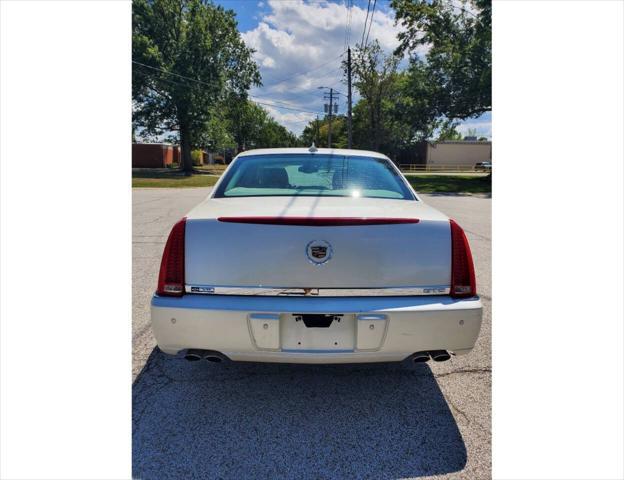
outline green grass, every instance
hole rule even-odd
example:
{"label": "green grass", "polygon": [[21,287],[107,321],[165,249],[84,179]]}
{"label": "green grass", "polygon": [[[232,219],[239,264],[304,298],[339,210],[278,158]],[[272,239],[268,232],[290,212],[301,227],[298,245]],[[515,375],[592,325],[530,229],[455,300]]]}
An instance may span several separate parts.
{"label": "green grass", "polygon": [[217,175],[221,175],[227,167],[227,165],[217,164],[211,164],[213,165],[209,165],[195,166],[194,168],[199,171],[203,173],[207,173]]}
{"label": "green grass", "polygon": [[406,177],[417,193],[454,193],[458,194],[465,193],[482,193],[491,194],[491,175],[481,176],[451,175],[406,175]]}
{"label": "green grass", "polygon": [[188,177],[176,171],[167,172],[159,171],[155,172],[143,171],[138,172],[133,172],[132,177],[132,187],[149,188],[171,188],[194,187],[206,187],[213,186],[220,177],[217,176],[202,174],[196,174]]}
{"label": "green grass", "polygon": [[[491,176],[441,175],[428,175],[410,174],[405,176],[418,193],[447,193],[451,194],[480,193],[491,194]],[[219,178],[217,175],[195,174],[189,177],[185,176],[177,171],[153,171],[144,170],[132,172],[132,187],[148,188],[152,187],[163,188],[198,187],[206,187],[213,186]]]}

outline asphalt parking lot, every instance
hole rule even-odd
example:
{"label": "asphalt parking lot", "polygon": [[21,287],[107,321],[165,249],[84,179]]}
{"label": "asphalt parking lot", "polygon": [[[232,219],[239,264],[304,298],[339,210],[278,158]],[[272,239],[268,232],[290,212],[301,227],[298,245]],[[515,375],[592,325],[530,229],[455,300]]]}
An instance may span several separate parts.
{"label": "asphalt parking lot", "polygon": [[443,363],[313,366],[242,363],[238,364],[193,363],[158,352],[149,324],[149,302],[156,285],[161,253],[171,226],[210,192],[209,188],[133,189],[133,477],[142,479],[191,478],[382,478],[452,478],[485,479],[491,477],[491,199],[482,196],[422,195],[424,200],[456,220],[467,232],[476,264],[478,290],[485,308],[480,337],[472,353]]}

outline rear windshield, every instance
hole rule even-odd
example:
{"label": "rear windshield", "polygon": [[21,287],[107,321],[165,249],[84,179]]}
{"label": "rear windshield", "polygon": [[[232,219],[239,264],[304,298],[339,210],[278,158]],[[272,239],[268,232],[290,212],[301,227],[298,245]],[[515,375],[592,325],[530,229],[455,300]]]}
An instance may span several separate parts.
{"label": "rear windshield", "polygon": [[415,199],[404,181],[386,159],[356,156],[311,154],[276,154],[239,157],[228,171],[215,194],[214,198],[235,197],[283,196],[320,196],[381,198],[411,200]]}

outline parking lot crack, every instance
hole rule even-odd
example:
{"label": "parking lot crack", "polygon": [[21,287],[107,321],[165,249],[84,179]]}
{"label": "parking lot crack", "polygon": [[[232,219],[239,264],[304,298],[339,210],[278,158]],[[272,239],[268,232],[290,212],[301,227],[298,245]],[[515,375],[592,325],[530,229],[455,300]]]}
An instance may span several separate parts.
{"label": "parking lot crack", "polygon": [[472,419],[449,398],[447,396],[446,400],[451,409],[461,416],[465,422],[467,426],[473,425],[477,427],[484,433],[488,435],[490,430],[482,425],[477,421]]}
{"label": "parking lot crack", "polygon": [[461,409],[449,398],[446,398],[447,402],[455,412],[457,412],[464,420],[467,424],[471,424],[472,423],[470,419],[466,413]]}

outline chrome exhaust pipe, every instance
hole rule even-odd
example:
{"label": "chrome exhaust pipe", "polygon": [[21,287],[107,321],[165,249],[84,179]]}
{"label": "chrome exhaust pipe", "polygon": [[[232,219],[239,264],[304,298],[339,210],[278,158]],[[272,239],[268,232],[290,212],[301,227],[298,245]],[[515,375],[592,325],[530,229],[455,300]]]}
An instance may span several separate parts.
{"label": "chrome exhaust pipe", "polygon": [[184,358],[188,361],[197,361],[201,360],[204,356],[203,351],[198,349],[189,349],[186,353]]}
{"label": "chrome exhaust pipe", "polygon": [[229,359],[219,352],[215,351],[204,350],[206,351],[202,351],[203,355],[203,358],[208,361],[214,363],[221,363]]}
{"label": "chrome exhaust pipe", "polygon": [[411,359],[413,363],[420,363],[427,362],[430,358],[429,353],[427,352],[418,352],[413,354]]}
{"label": "chrome exhaust pipe", "polygon": [[433,351],[429,352],[430,355],[433,360],[437,362],[440,362],[449,360],[451,356],[447,351],[443,350],[436,350],[438,351]]}
{"label": "chrome exhaust pipe", "polygon": [[188,349],[186,353],[184,358],[189,361],[196,361],[204,359],[211,362],[216,363],[220,363],[229,359],[219,352],[215,351],[206,350],[200,349]]}

